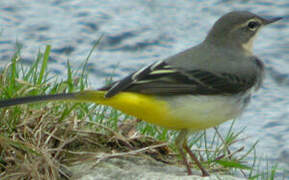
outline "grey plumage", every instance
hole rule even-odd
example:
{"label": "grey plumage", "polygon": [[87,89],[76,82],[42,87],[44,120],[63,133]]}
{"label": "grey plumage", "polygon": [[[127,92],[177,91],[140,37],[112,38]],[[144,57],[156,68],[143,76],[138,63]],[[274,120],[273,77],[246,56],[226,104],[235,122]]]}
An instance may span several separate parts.
{"label": "grey plumage", "polygon": [[[232,95],[245,92],[254,86],[258,87],[262,84],[264,67],[262,62],[252,54],[250,47],[250,42],[262,25],[271,22],[252,13],[244,11],[235,11],[225,15],[218,20],[208,34],[205,40],[198,45],[168,58],[163,61],[155,63],[147,67],[132,74],[121,80],[101,89],[108,90],[106,97],[110,97],[122,91],[136,92],[140,93],[162,95],[160,96],[188,94],[197,95]],[[248,48],[246,45],[248,42]]]}

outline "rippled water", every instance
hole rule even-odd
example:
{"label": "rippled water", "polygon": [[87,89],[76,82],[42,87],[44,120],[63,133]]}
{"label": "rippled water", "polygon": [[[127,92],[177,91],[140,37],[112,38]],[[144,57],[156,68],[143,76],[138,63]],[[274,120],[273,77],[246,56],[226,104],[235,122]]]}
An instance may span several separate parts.
{"label": "rippled water", "polygon": [[[219,1],[215,0],[209,1],[165,0],[65,0],[32,0],[28,1],[22,0],[0,1],[0,25],[1,29],[0,46],[0,65],[7,64],[14,51],[16,41],[23,46],[22,54],[24,62],[29,64],[33,61],[39,49],[43,49],[46,44],[51,44],[53,49],[49,65],[52,72],[60,74],[66,69],[65,65],[68,58],[72,64],[78,64],[85,59],[94,43],[99,37],[103,35],[101,43],[91,57],[89,65],[91,86],[96,88],[102,85],[106,77],[111,76],[117,79],[151,62],[170,56],[202,41],[209,29],[219,16],[233,10],[248,10],[261,15],[272,16],[284,16],[288,18],[263,29],[255,43],[255,53],[267,64],[267,76],[264,87],[253,99],[247,111],[236,123],[236,127],[240,128],[247,127],[244,136],[251,137],[243,143],[252,144],[258,139],[260,140],[257,149],[259,156],[264,156],[270,159],[277,159],[289,167],[289,66],[288,53],[289,41],[288,20],[289,4],[288,0],[268,1],[247,0],[239,1],[227,0]],[[230,122],[220,127],[226,129]]]}

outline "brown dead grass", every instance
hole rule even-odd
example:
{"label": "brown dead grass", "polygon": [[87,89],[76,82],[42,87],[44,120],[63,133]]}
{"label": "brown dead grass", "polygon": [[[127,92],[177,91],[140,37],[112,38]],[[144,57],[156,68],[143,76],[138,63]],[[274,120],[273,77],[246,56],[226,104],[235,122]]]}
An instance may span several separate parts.
{"label": "brown dead grass", "polygon": [[[87,121],[85,119],[78,119],[76,113],[72,111],[65,119],[60,121],[61,117],[61,113],[57,112],[48,106],[31,110],[26,106],[22,106],[22,111],[15,129],[6,129],[5,122],[11,121],[15,108],[4,109],[0,114],[2,118],[0,130],[0,150],[1,154],[0,165],[0,179],[68,179],[73,175],[69,169],[69,165],[93,160],[96,161],[99,153],[108,153],[127,152],[162,143],[151,138],[137,135],[134,127],[128,128],[130,130],[124,134],[116,132],[109,128],[96,123]],[[141,152],[148,154],[161,161],[163,155],[168,155],[169,151],[167,146],[163,145],[155,149],[151,148],[145,149]],[[127,129],[128,123],[125,126],[121,125],[120,128],[125,127]],[[130,122],[132,126],[137,124]],[[4,133],[9,131],[11,133]]]}

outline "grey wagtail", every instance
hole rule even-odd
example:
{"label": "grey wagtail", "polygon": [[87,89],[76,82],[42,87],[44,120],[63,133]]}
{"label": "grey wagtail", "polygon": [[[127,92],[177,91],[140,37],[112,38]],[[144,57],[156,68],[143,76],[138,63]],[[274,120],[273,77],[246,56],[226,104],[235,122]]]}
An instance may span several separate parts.
{"label": "grey wagtail", "polygon": [[162,61],[156,62],[135,72],[120,80],[97,90],[86,90],[81,92],[23,97],[0,101],[0,108],[21,104],[42,101],[51,101],[58,100],[82,102],[91,102],[110,106],[120,110],[127,114],[134,116],[147,122],[171,129],[180,130],[176,143],[187,169],[189,175],[192,174],[184,149],[190,155],[202,172],[202,176],[208,176],[209,174],[188,147],[186,141],[189,130],[197,131],[212,127],[228,120],[234,119],[240,115],[249,102],[252,93],[258,89],[262,84],[264,68],[262,61],[255,56],[252,51],[253,41],[258,31],[265,25],[270,24],[281,19],[280,17],[268,19],[246,11],[235,11],[226,14],[219,19],[214,25],[203,42],[196,46],[168,58]]}

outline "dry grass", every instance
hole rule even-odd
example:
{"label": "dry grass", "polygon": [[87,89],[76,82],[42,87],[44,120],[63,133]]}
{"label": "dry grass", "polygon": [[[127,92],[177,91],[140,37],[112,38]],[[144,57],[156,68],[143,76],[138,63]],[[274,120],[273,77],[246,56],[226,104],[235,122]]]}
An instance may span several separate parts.
{"label": "dry grass", "polygon": [[[1,170],[1,179],[58,179],[62,178],[67,179],[73,174],[69,170],[68,166],[77,163],[81,163],[87,160],[96,160],[96,155],[100,152],[112,153],[113,152],[125,152],[146,147],[151,145],[161,143],[153,139],[142,136],[127,137],[112,130],[107,127],[104,134],[103,126],[82,119],[78,119],[75,112],[71,112],[64,120],[60,121],[62,114],[49,107],[55,105],[51,103],[48,107],[44,107],[40,109],[31,110],[26,106],[20,107],[23,111],[16,126],[7,137],[1,132],[0,140],[1,162],[0,160]],[[15,112],[14,107],[1,111],[2,122],[9,122]],[[162,146],[163,148],[159,147],[159,152],[163,154],[167,153],[166,147]],[[158,152],[146,149],[145,151],[152,154]],[[7,131],[4,126],[1,126],[0,131],[3,132]],[[97,130],[102,128],[102,133]]]}

